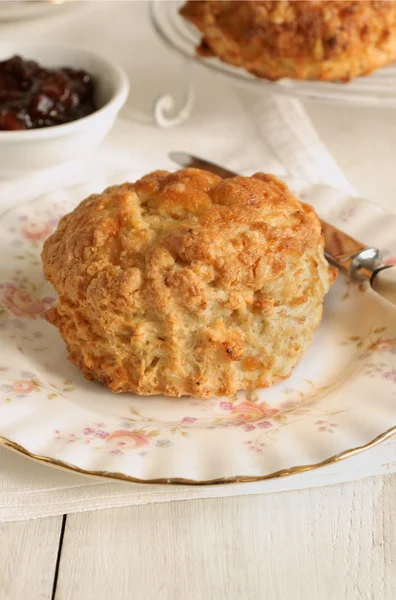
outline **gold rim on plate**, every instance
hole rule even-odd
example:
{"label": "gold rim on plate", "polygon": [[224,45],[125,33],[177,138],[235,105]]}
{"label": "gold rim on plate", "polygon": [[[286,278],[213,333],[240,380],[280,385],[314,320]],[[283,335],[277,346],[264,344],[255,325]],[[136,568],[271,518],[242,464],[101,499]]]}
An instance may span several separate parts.
{"label": "gold rim on plate", "polygon": [[0,446],[5,447],[44,465],[49,465],[79,474],[83,475],[129,482],[147,484],[178,485],[188,485],[192,486],[213,485],[256,482],[285,477],[306,472],[331,465],[356,455],[364,451],[374,447],[396,435],[396,425],[395,425],[366,444],[339,453],[320,462],[306,465],[296,466],[285,469],[279,470],[270,474],[261,476],[239,476],[202,481],[180,478],[162,478],[145,480],[126,475],[122,473],[102,471],[89,471],[70,464],[66,462],[48,457],[36,455],[17,443],[0,436]]}
{"label": "gold rim on plate", "polygon": [[[213,479],[200,480],[177,477],[145,479],[141,479],[115,471],[88,470],[58,459],[47,456],[41,456],[33,453],[16,442],[0,435],[0,445],[39,463],[83,475],[104,479],[146,484],[183,485],[196,486],[257,482],[285,477],[310,471],[339,462],[374,447],[396,435],[396,424],[366,443],[337,453],[322,461],[315,463],[292,466],[263,475],[254,476],[248,475],[237,475],[229,477],[220,477]],[[2,216],[13,211],[15,207],[10,207]],[[30,206],[37,198],[25,204]],[[381,211],[381,215],[386,214]]]}

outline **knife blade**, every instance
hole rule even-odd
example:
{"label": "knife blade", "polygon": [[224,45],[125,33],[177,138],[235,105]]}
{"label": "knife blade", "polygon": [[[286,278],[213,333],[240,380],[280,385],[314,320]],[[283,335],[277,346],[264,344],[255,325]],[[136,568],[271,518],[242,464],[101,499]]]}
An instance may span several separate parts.
{"label": "knife blade", "polygon": [[[353,238],[325,221],[320,220],[325,241],[325,257],[333,264],[348,275],[352,279],[362,281],[369,281],[375,291],[396,305],[396,268],[388,266],[383,264],[380,251],[376,248],[371,247]],[[196,168],[205,170],[224,178],[236,177],[238,174],[219,165],[187,153],[174,151],[169,153],[169,157],[176,163],[185,168]]]}

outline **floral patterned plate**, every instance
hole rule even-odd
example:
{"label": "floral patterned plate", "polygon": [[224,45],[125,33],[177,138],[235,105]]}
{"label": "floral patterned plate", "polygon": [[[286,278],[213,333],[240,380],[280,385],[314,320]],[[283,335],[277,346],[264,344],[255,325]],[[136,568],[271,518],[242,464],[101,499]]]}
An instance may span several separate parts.
{"label": "floral patterned plate", "polygon": [[[242,392],[231,398],[215,398],[204,401],[193,398],[140,397],[132,394],[115,395],[96,382],[87,381],[67,359],[64,345],[56,329],[43,320],[44,311],[54,302],[54,291],[44,279],[41,268],[40,252],[43,241],[54,229],[60,217],[89,193],[119,181],[135,179],[137,174],[123,174],[48,195],[22,207],[14,208],[0,218],[0,251],[2,259],[0,277],[0,443],[41,461],[86,473],[128,480],[195,483],[239,481],[280,476],[331,463],[371,446],[396,432],[396,309],[365,287],[351,283],[341,276],[326,298],[324,316],[311,347],[289,380],[270,389]],[[385,214],[380,208],[332,188],[288,180],[290,186],[300,198],[313,204],[321,216],[359,239],[382,248],[389,264],[396,262],[396,215]]]}

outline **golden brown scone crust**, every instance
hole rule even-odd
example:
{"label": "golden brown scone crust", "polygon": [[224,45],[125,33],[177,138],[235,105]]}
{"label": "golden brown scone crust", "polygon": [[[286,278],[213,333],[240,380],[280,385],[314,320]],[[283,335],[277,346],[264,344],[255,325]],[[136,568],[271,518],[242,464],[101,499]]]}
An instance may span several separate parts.
{"label": "golden brown scone crust", "polygon": [[347,81],[357,76],[364,75],[396,59],[396,2],[392,0],[378,1],[363,0],[351,1],[324,0],[226,1],[208,0],[204,1],[189,1],[181,8],[181,14],[201,31],[203,36],[198,52],[204,55],[215,55],[224,61],[240,67],[259,77],[275,80],[284,77],[299,79],[338,80]]}
{"label": "golden brown scone crust", "polygon": [[108,188],[102,194],[90,196],[60,221],[57,231],[46,241],[42,255],[45,275],[59,293],[58,304],[47,313],[48,320],[58,327],[68,347],[70,358],[88,378],[99,380],[116,392],[129,391],[141,394],[194,395],[205,398],[215,395],[232,395],[238,390],[269,386],[289,376],[295,364],[308,347],[321,318],[323,297],[335,278],[335,269],[329,267],[324,257],[320,223],[313,209],[295,199],[285,185],[272,175],[258,174],[251,178],[237,177],[225,180],[202,170],[186,169],[174,173],[156,171],[136,182]]}

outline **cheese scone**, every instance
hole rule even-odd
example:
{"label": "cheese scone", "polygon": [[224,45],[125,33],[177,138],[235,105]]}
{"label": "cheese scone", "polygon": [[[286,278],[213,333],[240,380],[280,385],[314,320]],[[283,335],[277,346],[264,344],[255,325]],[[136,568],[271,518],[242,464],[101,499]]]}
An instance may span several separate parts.
{"label": "cheese scone", "polygon": [[69,357],[89,379],[99,380],[115,392],[134,392],[145,395],[163,394],[171,396],[191,395],[206,398],[216,395],[234,395],[237,391],[270,386],[290,376],[293,368],[307,349],[321,319],[323,298],[336,277],[336,270],[326,263],[320,222],[313,208],[297,200],[283,183],[273,176],[260,173],[254,176],[225,179],[199,169],[184,169],[176,172],[156,171],[133,183],[111,187],[86,199],[72,212],[62,218],[57,229],[45,243],[42,255],[45,275],[59,293],[58,303],[47,312],[47,319],[58,328],[68,347]]}
{"label": "cheese scone", "polygon": [[392,0],[357,0],[353,1],[335,0],[283,0],[219,1],[215,0],[189,1],[182,7],[181,14],[202,32],[202,40],[197,52],[207,56],[216,56],[228,63],[245,69],[256,76],[273,80],[286,78],[338,81],[348,81],[355,77],[366,74],[396,59],[396,2]]}

